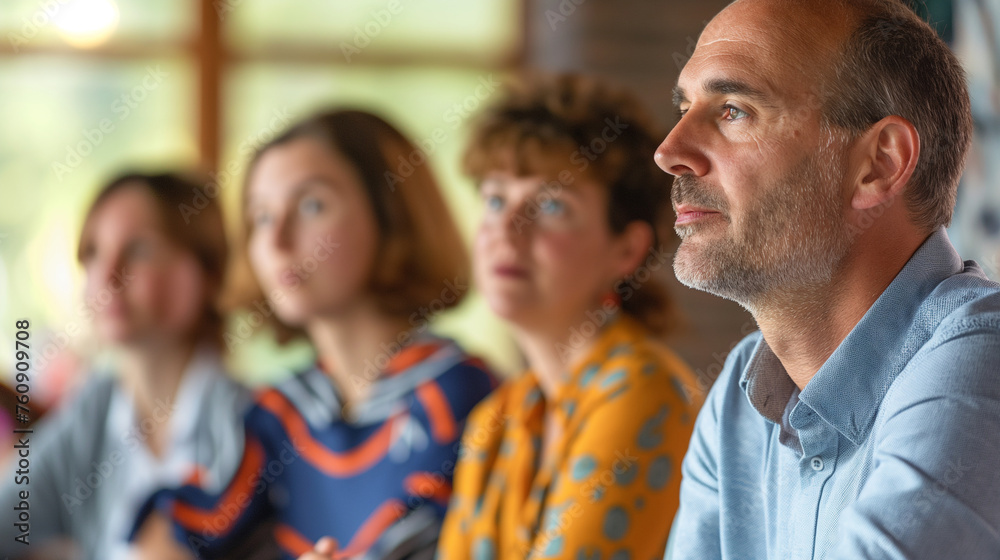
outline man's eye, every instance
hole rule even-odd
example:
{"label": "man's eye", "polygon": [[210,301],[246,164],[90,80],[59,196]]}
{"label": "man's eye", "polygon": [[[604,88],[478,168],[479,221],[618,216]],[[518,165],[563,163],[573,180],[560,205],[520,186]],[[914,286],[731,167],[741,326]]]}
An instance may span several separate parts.
{"label": "man's eye", "polygon": [[745,111],[729,105],[725,105],[724,108],[725,113],[724,115],[727,120],[738,120],[746,117],[749,115]]}

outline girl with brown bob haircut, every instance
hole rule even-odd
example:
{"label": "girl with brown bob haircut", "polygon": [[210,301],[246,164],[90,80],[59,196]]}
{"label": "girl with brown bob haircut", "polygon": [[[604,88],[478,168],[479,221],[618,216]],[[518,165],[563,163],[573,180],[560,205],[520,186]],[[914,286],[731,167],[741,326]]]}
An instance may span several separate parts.
{"label": "girl with brown bob haircut", "polygon": [[204,559],[228,554],[256,527],[271,522],[283,558],[294,558],[311,549],[322,536],[336,538],[344,558],[422,557],[432,554],[450,493],[451,476],[466,415],[495,385],[483,362],[467,355],[454,341],[429,334],[424,309],[456,306],[465,293],[454,293],[453,286],[465,286],[468,257],[427,164],[416,167],[399,183],[399,164],[418,149],[389,123],[366,111],[342,110],[317,114],[297,124],[258,150],[250,163],[243,194],[245,251],[255,289],[243,300],[253,309],[270,308],[284,340],[298,332],[307,337],[317,352],[316,364],[275,387],[261,392],[246,417],[247,449],[238,473],[225,491],[213,495],[193,486],[159,492],[147,504],[170,518],[180,539]]}
{"label": "girl with brown bob haircut", "polygon": [[[469,275],[468,254],[428,163],[414,166],[407,161],[421,151],[397,130],[379,117],[360,111],[339,111],[318,114],[299,123],[259,149],[247,167],[252,171],[270,148],[285,145],[295,140],[309,139],[328,148],[349,162],[357,174],[375,217],[378,232],[375,265],[370,275],[368,289],[383,313],[399,318],[405,318],[412,326],[425,328],[427,314],[420,311],[433,301],[436,309],[445,310],[458,306],[467,294],[464,290],[441,297],[443,290],[449,286],[466,285]],[[230,306],[251,308],[255,302],[267,299],[254,275],[250,274],[235,280]],[[280,343],[306,334],[300,327],[270,316]],[[254,224],[250,211],[245,211],[242,227],[244,249],[248,247]],[[242,199],[244,209],[249,209],[251,171],[248,175]],[[300,269],[295,273],[303,277],[308,272]]]}

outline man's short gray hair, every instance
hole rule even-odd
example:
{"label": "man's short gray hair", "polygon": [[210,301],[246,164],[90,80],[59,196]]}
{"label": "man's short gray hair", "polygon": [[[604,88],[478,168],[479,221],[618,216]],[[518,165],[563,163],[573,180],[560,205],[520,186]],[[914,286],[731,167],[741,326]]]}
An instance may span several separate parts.
{"label": "man's short gray hair", "polygon": [[858,23],[843,45],[827,87],[823,110],[824,126],[846,130],[851,137],[858,136],[884,117],[895,115],[905,118],[913,124],[920,136],[920,156],[904,197],[915,224],[928,232],[950,223],[956,199],[957,189],[972,136],[972,118],[965,74],[956,56],[931,28],[899,0],[846,0],[848,7],[858,15]]}

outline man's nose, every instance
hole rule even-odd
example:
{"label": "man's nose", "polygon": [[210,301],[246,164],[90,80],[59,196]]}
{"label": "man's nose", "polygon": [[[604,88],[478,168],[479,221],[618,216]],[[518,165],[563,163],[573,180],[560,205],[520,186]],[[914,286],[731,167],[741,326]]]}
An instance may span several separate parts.
{"label": "man's nose", "polygon": [[704,144],[705,137],[708,131],[699,126],[693,115],[684,115],[654,152],[654,161],[664,171],[674,176],[691,175],[700,177],[706,175],[710,168],[710,163],[700,146]]}

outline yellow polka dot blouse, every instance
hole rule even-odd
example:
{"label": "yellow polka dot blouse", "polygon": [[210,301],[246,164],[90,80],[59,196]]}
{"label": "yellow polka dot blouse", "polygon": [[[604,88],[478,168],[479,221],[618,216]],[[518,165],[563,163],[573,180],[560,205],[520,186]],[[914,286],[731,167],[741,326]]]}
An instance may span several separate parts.
{"label": "yellow polka dot blouse", "polygon": [[[439,543],[439,560],[507,560],[531,558],[565,558],[577,560],[661,560],[679,499],[680,467],[702,398],[689,368],[634,320],[622,315],[604,328],[587,355],[573,366],[556,399],[547,403],[531,370],[502,386],[478,405],[468,419],[454,481],[454,492]],[[546,464],[541,464],[541,446],[547,415],[554,415],[559,428]]]}

